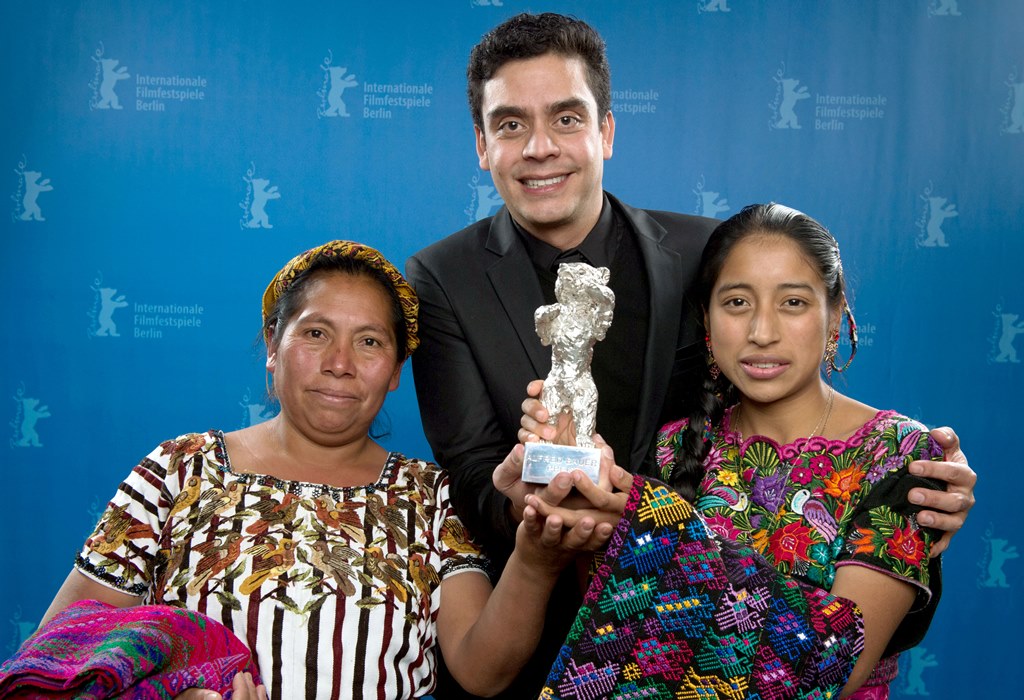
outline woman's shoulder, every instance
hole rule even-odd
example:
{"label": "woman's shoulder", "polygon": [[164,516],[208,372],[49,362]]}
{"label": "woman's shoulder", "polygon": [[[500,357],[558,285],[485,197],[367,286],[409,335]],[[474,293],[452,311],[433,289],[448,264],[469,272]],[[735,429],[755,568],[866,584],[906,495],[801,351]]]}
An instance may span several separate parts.
{"label": "woman's shoulder", "polygon": [[870,453],[877,460],[896,457],[912,460],[937,458],[943,454],[941,447],[930,435],[929,428],[919,421],[895,410],[880,410],[853,435],[848,443]]}
{"label": "woman's shoulder", "polygon": [[414,457],[410,457],[401,452],[395,451],[391,451],[390,456],[396,463],[404,465],[411,465],[413,468],[438,472],[443,471],[439,465],[432,461]]}
{"label": "woman's shoulder", "polygon": [[406,481],[412,481],[435,490],[442,481],[447,482],[446,472],[436,463],[422,459],[409,457],[399,452],[391,451],[388,459],[391,466],[391,474],[394,479]]}
{"label": "woman's shoulder", "polygon": [[670,443],[677,436],[685,431],[689,425],[689,418],[684,417],[668,422],[660,427],[657,436],[657,440],[659,444],[665,444]]}
{"label": "woman's shoulder", "polygon": [[203,454],[205,462],[210,462],[220,465],[227,465],[227,454],[224,444],[224,434],[221,430],[212,429],[205,432],[186,433],[159,443],[143,460],[143,464],[158,465],[170,473],[175,472],[182,463],[192,460],[196,455]]}
{"label": "woman's shoulder", "polygon": [[176,437],[161,442],[158,448],[162,453],[181,452],[195,453],[224,439],[225,432],[215,429],[211,429],[203,432],[193,432],[181,434]]}
{"label": "woman's shoulder", "polygon": [[923,423],[896,410],[886,409],[876,411],[875,415],[864,426],[865,430],[871,434],[889,434],[898,436],[902,438],[912,434],[929,436],[929,429]]}
{"label": "woman's shoulder", "polygon": [[908,437],[928,436],[928,428],[918,421],[893,409],[880,409],[867,405],[849,397],[838,395],[835,430],[839,434],[832,437],[843,438],[851,445],[860,445],[866,442],[874,442],[882,438],[896,438],[901,441]]}

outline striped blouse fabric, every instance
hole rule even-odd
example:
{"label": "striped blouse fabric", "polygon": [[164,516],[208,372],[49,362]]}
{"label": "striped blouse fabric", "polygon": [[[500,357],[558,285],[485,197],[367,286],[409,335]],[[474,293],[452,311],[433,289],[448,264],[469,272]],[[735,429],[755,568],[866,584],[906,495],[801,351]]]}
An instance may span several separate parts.
{"label": "striped blouse fabric", "polygon": [[486,573],[487,564],[449,505],[447,479],[436,465],[390,453],[375,484],[346,488],[277,479],[233,469],[219,430],[165,441],[141,462],[123,482],[76,561],[79,571],[106,585],[143,598],[143,602],[183,607],[206,614],[234,631],[254,652],[271,698],[414,698],[429,694],[435,684],[436,623],[442,578],[464,572]]}

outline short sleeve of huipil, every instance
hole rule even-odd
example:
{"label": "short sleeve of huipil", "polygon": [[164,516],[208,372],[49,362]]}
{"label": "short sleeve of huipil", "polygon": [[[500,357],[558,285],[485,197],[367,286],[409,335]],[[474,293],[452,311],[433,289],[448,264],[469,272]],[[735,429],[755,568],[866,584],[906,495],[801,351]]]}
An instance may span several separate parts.
{"label": "short sleeve of huipil", "polygon": [[863,465],[862,496],[853,515],[843,549],[837,558],[836,566],[861,565],[882,571],[916,586],[920,589],[915,609],[926,605],[931,595],[929,564],[930,546],[940,534],[932,528],[920,528],[915,517],[922,508],[909,503],[908,492],[915,487],[942,489],[942,483],[909,474],[908,467],[913,460],[941,459],[942,451],[921,424],[901,416],[894,416],[882,422],[865,441],[859,454],[868,462]]}
{"label": "short sleeve of huipil", "polygon": [[[176,500],[181,494],[186,471],[184,463],[216,445],[208,434],[190,434],[162,443],[140,462],[120,485],[76,559],[75,566],[82,573],[103,584],[131,595],[146,596],[151,592],[161,548],[161,533]],[[193,476],[190,485],[199,495],[198,477]]]}
{"label": "short sleeve of huipil", "polygon": [[449,575],[469,570],[477,570],[487,574],[490,567],[489,562],[455,511],[449,496],[449,483],[447,475],[442,472],[436,485],[437,511],[435,517],[435,538],[441,561],[439,576],[442,580]]}

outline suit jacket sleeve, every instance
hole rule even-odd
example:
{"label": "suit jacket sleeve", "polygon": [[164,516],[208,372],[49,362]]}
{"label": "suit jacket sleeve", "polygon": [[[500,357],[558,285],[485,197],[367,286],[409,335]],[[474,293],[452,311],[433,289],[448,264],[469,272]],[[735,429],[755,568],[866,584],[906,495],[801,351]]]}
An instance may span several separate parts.
{"label": "suit jacket sleeve", "polygon": [[435,459],[450,475],[452,502],[476,539],[484,545],[491,556],[499,558],[513,546],[517,523],[508,515],[508,498],[493,486],[492,473],[517,439],[504,434],[489,392],[462,326],[444,288],[425,262],[413,255],[407,262],[407,277],[416,290],[420,301],[421,346],[413,356],[412,364],[419,406],[425,434],[433,450]]}

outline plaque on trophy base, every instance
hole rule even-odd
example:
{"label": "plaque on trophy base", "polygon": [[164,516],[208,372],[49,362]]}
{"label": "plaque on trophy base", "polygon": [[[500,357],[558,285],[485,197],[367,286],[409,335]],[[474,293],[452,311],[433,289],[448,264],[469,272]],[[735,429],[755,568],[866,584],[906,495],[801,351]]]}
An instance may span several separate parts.
{"label": "plaque on trophy base", "polygon": [[601,448],[557,445],[548,443],[531,443],[525,445],[522,480],[529,483],[548,484],[558,473],[579,470],[584,472],[594,483],[598,483],[601,454]]}

